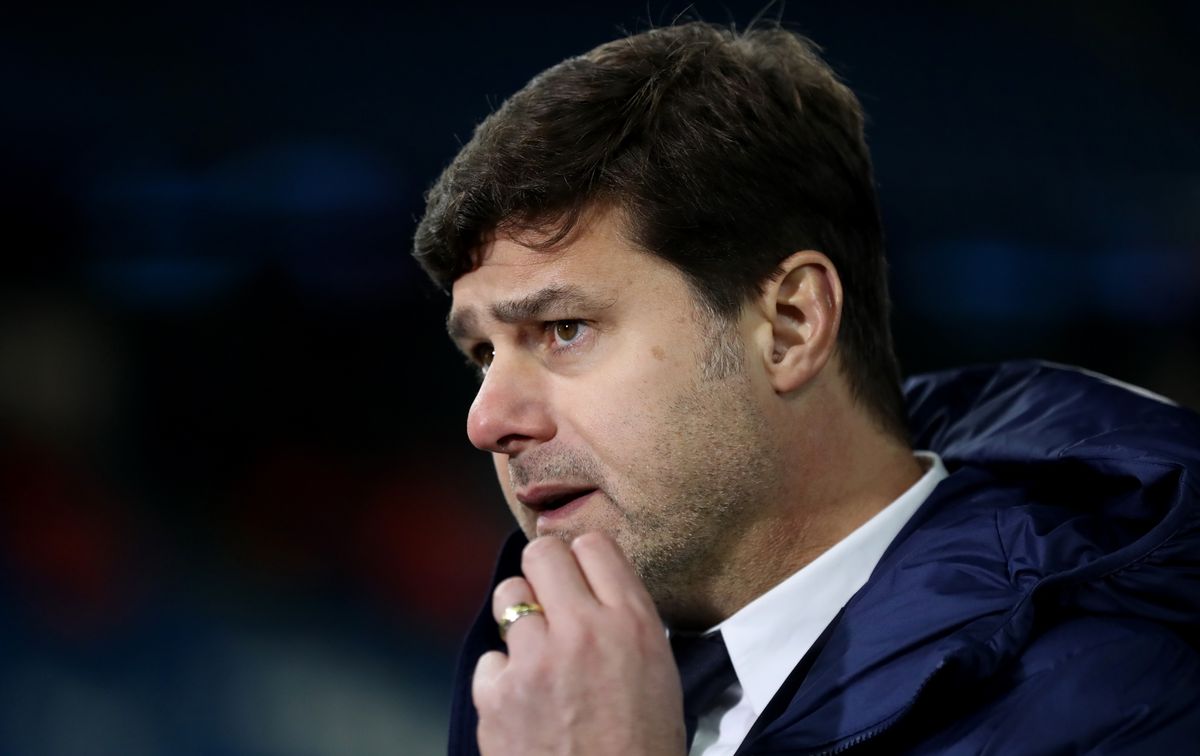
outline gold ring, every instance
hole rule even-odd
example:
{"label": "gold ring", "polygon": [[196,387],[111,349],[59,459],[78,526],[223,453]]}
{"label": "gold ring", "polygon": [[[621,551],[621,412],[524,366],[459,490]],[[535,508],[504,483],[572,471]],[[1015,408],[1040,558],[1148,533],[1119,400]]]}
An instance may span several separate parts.
{"label": "gold ring", "polygon": [[505,608],[498,623],[499,633],[501,640],[505,640],[506,634],[508,627],[523,617],[533,614],[544,614],[544,610],[539,604],[532,602],[521,602]]}

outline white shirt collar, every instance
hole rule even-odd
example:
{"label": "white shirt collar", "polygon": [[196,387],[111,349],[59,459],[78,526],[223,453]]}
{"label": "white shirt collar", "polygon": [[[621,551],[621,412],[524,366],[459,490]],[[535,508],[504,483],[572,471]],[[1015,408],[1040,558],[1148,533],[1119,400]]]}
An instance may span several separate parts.
{"label": "white shirt collar", "polygon": [[943,463],[936,453],[920,451],[914,453],[928,468],[924,475],[898,498],[824,553],[718,625],[726,644],[743,693],[757,715],[761,713],[791,672],[846,603],[867,581],[886,549],[933,490],[948,475]]}

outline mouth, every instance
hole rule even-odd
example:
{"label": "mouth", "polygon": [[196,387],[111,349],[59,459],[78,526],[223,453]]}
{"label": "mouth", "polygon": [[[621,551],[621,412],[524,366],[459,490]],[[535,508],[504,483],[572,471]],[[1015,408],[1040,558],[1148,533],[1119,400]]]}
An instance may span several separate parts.
{"label": "mouth", "polygon": [[539,533],[548,528],[560,524],[587,504],[600,489],[592,487],[575,487],[541,486],[517,493],[517,499],[528,509],[537,513],[537,528]]}
{"label": "mouth", "polygon": [[566,506],[576,499],[598,490],[593,487],[581,486],[536,486],[517,493],[517,499],[526,507],[536,512],[541,513],[554,511]]}

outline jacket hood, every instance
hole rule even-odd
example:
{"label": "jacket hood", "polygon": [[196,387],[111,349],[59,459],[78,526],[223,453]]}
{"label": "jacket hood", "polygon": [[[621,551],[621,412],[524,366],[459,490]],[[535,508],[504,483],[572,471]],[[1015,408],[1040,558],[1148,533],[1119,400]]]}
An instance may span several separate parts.
{"label": "jacket hood", "polygon": [[1007,553],[1012,584],[1025,590],[1050,577],[1061,583],[1059,602],[1087,612],[1137,617],[1179,625],[1197,625],[1200,615],[1200,416],[1156,395],[1096,374],[1043,362],[1023,362],[915,377],[906,386],[915,445],[939,450],[950,470],[985,470],[1002,488],[1020,490],[1024,504],[997,513],[997,533]]}

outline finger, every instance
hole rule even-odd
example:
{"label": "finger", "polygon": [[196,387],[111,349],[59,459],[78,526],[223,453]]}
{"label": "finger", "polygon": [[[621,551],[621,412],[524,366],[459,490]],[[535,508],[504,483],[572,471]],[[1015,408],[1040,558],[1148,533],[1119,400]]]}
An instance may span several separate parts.
{"label": "finger", "polygon": [[527,581],[521,576],[507,578],[497,585],[493,592],[492,599],[492,610],[494,620],[499,623],[506,608],[519,603],[536,603],[536,597]]}
{"label": "finger", "polygon": [[557,537],[546,536],[533,540],[525,549],[522,556],[522,568],[526,578],[539,598],[539,602],[545,607],[550,625],[554,625],[554,617],[557,611],[570,611],[584,605],[594,606],[596,601],[571,549]]}
{"label": "finger", "polygon": [[593,594],[601,604],[611,606],[626,606],[647,609],[657,614],[650,596],[643,583],[622,551],[607,534],[600,532],[590,532],[573,539],[571,546],[575,559]]}
{"label": "finger", "polygon": [[[511,577],[499,583],[493,593],[492,608],[494,618],[499,626],[508,608],[523,604],[538,604],[537,598],[528,582],[523,577]],[[540,637],[545,633],[546,625],[545,617],[539,613],[530,613],[521,616],[510,623],[504,635],[504,640],[511,650],[527,643],[540,643]]]}
{"label": "finger", "polygon": [[500,676],[507,666],[508,660],[504,653],[497,651],[489,651],[480,657],[476,665],[472,680],[472,699],[477,709],[486,711],[489,703],[497,696],[495,689]]}

